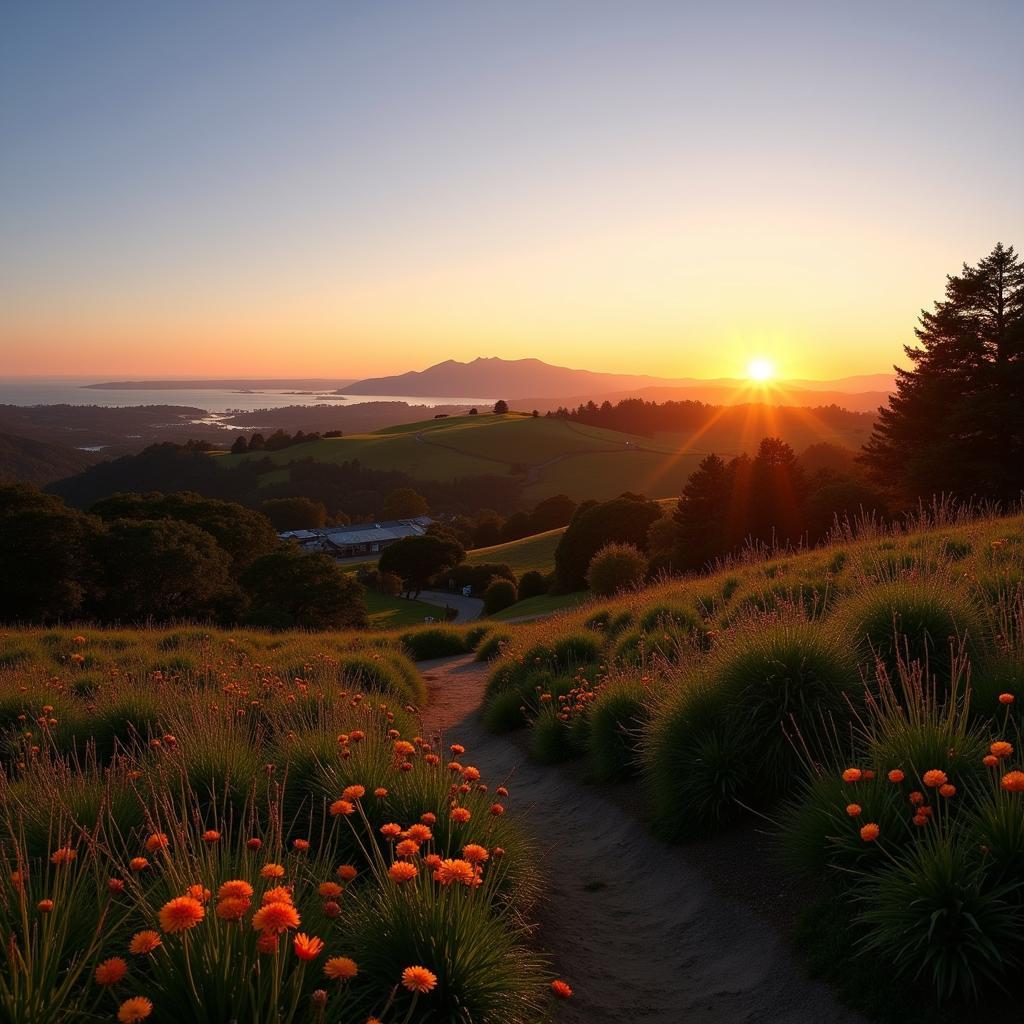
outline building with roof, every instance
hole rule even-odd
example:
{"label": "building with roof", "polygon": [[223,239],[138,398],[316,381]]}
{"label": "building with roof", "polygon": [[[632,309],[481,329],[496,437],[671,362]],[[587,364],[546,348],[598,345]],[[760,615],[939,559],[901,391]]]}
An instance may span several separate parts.
{"label": "building with roof", "polygon": [[386,547],[398,540],[413,536],[422,536],[433,521],[428,515],[408,519],[371,523],[352,524],[345,526],[289,531],[279,534],[281,539],[294,541],[305,551],[325,553],[338,559],[377,555]]}

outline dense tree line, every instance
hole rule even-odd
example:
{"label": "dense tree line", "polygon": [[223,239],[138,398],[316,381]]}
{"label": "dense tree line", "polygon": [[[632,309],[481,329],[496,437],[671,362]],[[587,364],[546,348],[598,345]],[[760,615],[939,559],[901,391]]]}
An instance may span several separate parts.
{"label": "dense tree line", "polygon": [[636,435],[649,436],[661,432],[692,432],[715,422],[716,428],[738,437],[742,437],[752,422],[759,421],[772,425],[777,433],[788,434],[790,426],[805,433],[807,417],[810,413],[821,427],[845,431],[869,427],[873,419],[873,414],[850,411],[833,404],[812,409],[751,404],[723,407],[692,400],[656,402],[637,398],[626,398],[614,404],[607,400],[600,404],[591,401],[572,409],[561,407],[546,415]]}
{"label": "dense tree line", "polygon": [[279,541],[266,517],[235,503],[206,499],[194,494],[123,494],[104,499],[87,512],[67,506],[60,498],[22,485],[0,487],[0,577],[10,584],[0,590],[0,623],[33,623],[86,620],[107,624],[138,624],[193,620],[278,627],[338,628],[365,625],[366,613],[361,586],[326,556],[307,554]]}

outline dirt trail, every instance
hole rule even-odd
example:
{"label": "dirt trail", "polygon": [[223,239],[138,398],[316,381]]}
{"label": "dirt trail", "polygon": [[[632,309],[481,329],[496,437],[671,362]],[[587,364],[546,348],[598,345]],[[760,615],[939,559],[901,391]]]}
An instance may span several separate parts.
{"label": "dirt trail", "polygon": [[839,1005],[826,986],[803,977],[783,937],[748,909],[720,898],[682,850],[661,844],[649,834],[642,823],[602,797],[598,789],[581,785],[560,769],[532,766],[518,746],[484,731],[477,712],[488,666],[461,657],[420,664],[432,697],[424,721],[431,734],[440,730],[468,747],[467,757],[491,780],[512,778],[512,807],[518,809],[539,844],[549,891],[538,909],[544,947],[552,951],[577,994],[559,1013],[559,1021],[574,1024],[864,1024],[859,1016]]}

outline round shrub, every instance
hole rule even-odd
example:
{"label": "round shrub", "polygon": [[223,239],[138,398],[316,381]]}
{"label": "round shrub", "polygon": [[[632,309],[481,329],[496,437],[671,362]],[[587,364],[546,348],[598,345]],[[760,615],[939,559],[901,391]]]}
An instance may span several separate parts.
{"label": "round shrub", "polygon": [[339,677],[355,688],[380,690],[391,693],[403,700],[419,706],[426,702],[426,686],[417,673],[415,677],[416,683],[412,682],[412,676],[399,670],[393,659],[370,655],[353,653],[340,657],[338,665]]}
{"label": "round shrub", "polygon": [[647,569],[646,559],[635,546],[628,544],[619,544],[613,543],[603,546],[591,559],[587,572],[587,583],[594,594],[600,597],[611,596],[642,581]]}
{"label": "round shrub", "polygon": [[512,638],[512,634],[500,631],[490,631],[483,639],[476,648],[475,655],[475,660],[479,662],[491,661],[501,656],[503,645],[507,644]]}
{"label": "round shrub", "polygon": [[495,734],[501,734],[514,731],[523,727],[527,724],[523,709],[523,701],[518,692],[514,690],[506,690],[495,694],[485,705],[483,713],[483,724],[488,731]]}
{"label": "round shrub", "polygon": [[552,647],[552,653],[558,672],[569,672],[581,666],[591,664],[600,659],[602,646],[600,640],[588,631],[578,631],[565,634],[559,637]]}
{"label": "round shrub", "polygon": [[414,661],[420,661],[457,655],[465,653],[470,649],[462,632],[456,628],[448,626],[432,626],[407,632],[401,636],[401,642],[408,649]]}
{"label": "round shrub", "polygon": [[475,651],[483,640],[492,632],[493,627],[489,624],[482,624],[478,623],[465,631],[464,635],[465,647],[467,651]]}
{"label": "round shrub", "polygon": [[519,600],[525,600],[529,598],[541,596],[548,592],[548,583],[543,574],[535,570],[530,570],[523,575],[519,582],[518,595]]}
{"label": "round shrub", "polygon": [[966,646],[966,653],[975,669],[983,650],[983,625],[974,604],[959,589],[938,580],[921,582],[903,581],[881,584],[848,599],[837,610],[838,620],[847,636],[856,644],[863,661],[871,663],[877,658],[885,667],[892,679],[897,677],[900,660],[927,664],[929,674],[941,682],[948,682],[951,676],[953,655],[962,640]]}
{"label": "round shrub", "polygon": [[586,628],[599,633],[606,633],[611,617],[611,611],[607,608],[602,608],[588,616],[584,624]]}
{"label": "round shrub", "polygon": [[691,608],[682,604],[662,603],[646,609],[640,620],[640,628],[645,632],[650,632],[658,630],[668,632],[682,632],[686,631],[699,632],[703,631],[703,624],[698,614]]}
{"label": "round shrub", "polygon": [[569,725],[561,720],[551,706],[546,706],[532,724],[530,735],[529,753],[531,760],[539,764],[554,764],[570,759],[573,754],[569,741]]}
{"label": "round shrub", "polygon": [[496,579],[489,584],[484,592],[483,601],[483,610],[485,615],[492,615],[505,609],[516,603],[517,599],[517,593],[515,585],[510,581],[502,579]]}
{"label": "round shrub", "polygon": [[606,684],[601,690],[589,709],[587,745],[591,775],[598,782],[618,781],[633,776],[639,768],[639,745],[640,737],[649,720],[648,694],[642,684],[635,680],[627,679]]}

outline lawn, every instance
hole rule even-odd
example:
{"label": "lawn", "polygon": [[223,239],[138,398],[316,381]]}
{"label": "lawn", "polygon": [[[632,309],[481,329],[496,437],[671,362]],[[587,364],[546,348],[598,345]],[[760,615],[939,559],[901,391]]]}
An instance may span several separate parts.
{"label": "lawn", "polygon": [[565,531],[564,527],[501,544],[472,550],[467,554],[466,561],[470,564],[493,563],[506,564],[519,576],[532,570],[547,574],[554,569],[554,552],[561,537]]}
{"label": "lawn", "polygon": [[504,621],[530,616],[539,616],[546,615],[568,608],[573,608],[589,599],[591,595],[589,591],[580,591],[575,593],[554,595],[546,594],[520,601],[506,609],[491,616],[490,619]]}
{"label": "lawn", "polygon": [[367,590],[365,596],[365,601],[369,615],[371,627],[376,630],[386,630],[422,624],[427,616],[437,617],[441,610],[435,606],[419,601],[390,596]]}

